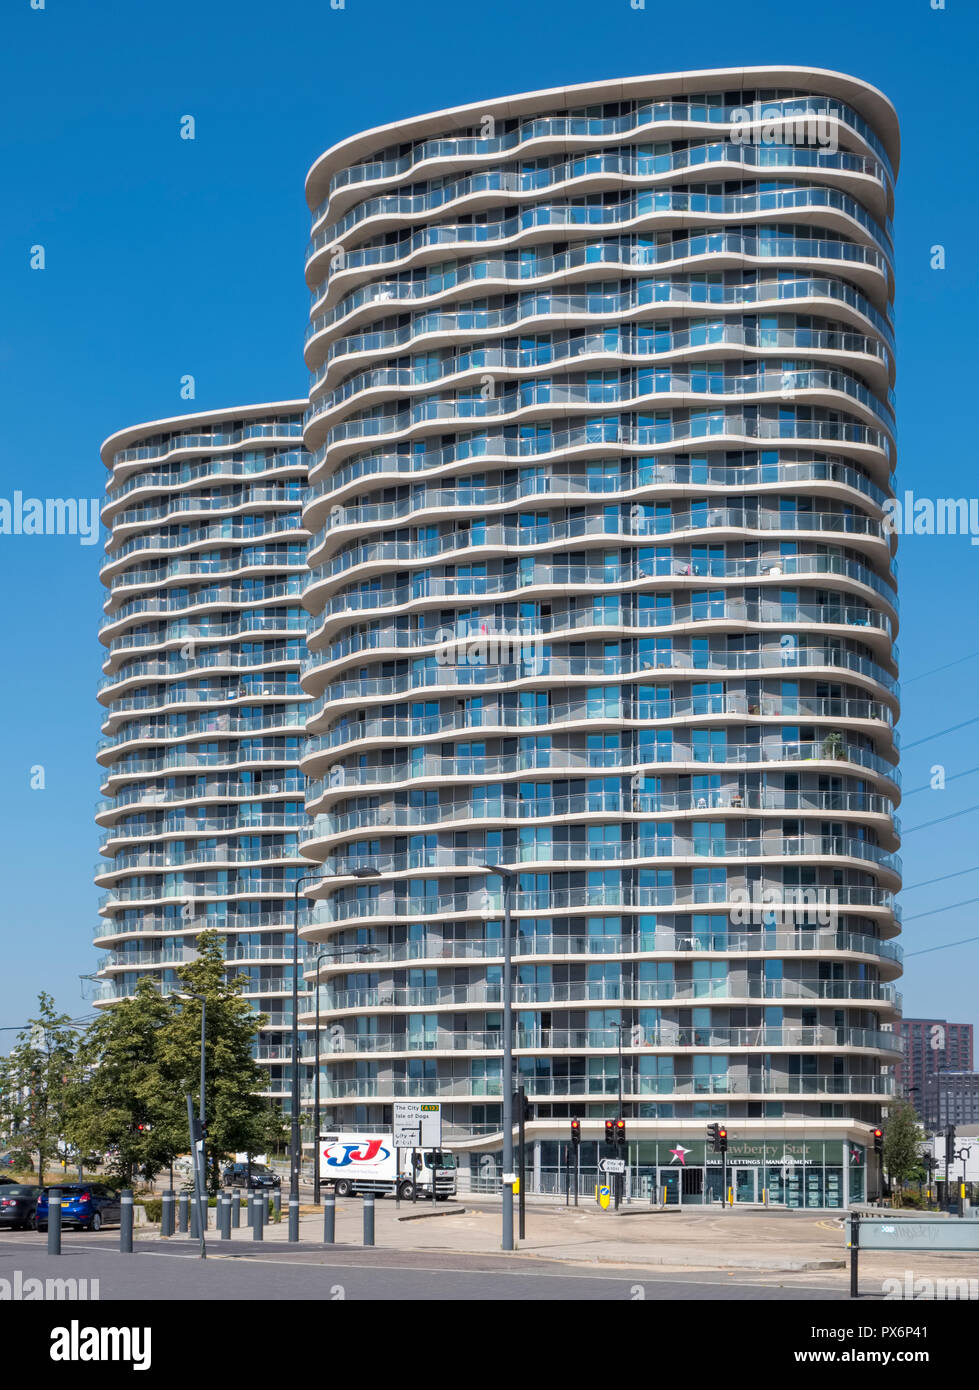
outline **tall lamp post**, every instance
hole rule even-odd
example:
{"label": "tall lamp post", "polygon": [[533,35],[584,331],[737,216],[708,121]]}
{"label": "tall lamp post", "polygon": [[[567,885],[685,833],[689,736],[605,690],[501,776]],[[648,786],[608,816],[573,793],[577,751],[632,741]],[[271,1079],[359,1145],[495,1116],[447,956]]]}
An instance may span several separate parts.
{"label": "tall lamp post", "polygon": [[314,1083],[314,1204],[319,1205],[321,1193],[320,1152],[320,981],[321,963],[325,960],[339,961],[354,956],[365,958],[379,954],[377,947],[362,945],[346,951],[340,949],[330,952],[321,952],[317,955],[315,965],[315,1026]]}
{"label": "tall lamp post", "polygon": [[[202,1004],[199,1112],[200,1137],[199,1142],[199,1157],[196,1167],[198,1178],[196,1195],[198,1204],[198,1221],[200,1233],[200,1258],[206,1259],[205,1221],[207,1213],[205,1151],[205,1126],[206,1120],[205,1105],[206,1053],[206,997],[183,986],[179,986],[178,993],[196,1000]],[[192,1103],[188,1096],[188,1107]]]}
{"label": "tall lamp post", "polygon": [[[305,882],[322,882],[328,879],[347,875],[316,873],[299,875],[294,886],[293,939],[293,957],[291,1052],[292,1060],[290,1145],[290,1204],[293,1211],[297,1209],[299,1197],[301,1149],[300,1109],[298,1002],[299,948],[299,907],[300,887]],[[375,878],[381,876],[379,870],[365,867],[351,870],[350,876],[360,878]],[[318,1056],[316,1072],[318,1079]]]}
{"label": "tall lamp post", "polygon": [[497,864],[483,863],[475,866],[483,869],[489,874],[498,875],[503,881],[504,933],[503,980],[503,1029],[502,1094],[503,1110],[502,1122],[503,1134],[502,1248],[505,1252],[514,1250],[513,1194],[514,1172],[513,1139],[513,1093],[514,1087],[512,1037],[512,954],[511,905],[513,888],[519,877],[518,871]]}

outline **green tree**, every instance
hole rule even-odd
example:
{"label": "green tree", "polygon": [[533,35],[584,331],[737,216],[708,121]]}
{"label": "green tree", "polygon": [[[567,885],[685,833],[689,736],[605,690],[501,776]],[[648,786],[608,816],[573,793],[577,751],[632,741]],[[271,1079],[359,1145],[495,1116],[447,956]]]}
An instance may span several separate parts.
{"label": "green tree", "polygon": [[[261,1152],[268,1132],[268,1105],[259,1093],[266,1083],[264,1073],[251,1054],[255,1035],[267,1022],[266,1016],[253,1012],[243,994],[244,976],[228,981],[221,937],[211,930],[202,932],[197,941],[198,959],[177,968],[180,984],[206,1000],[205,1109],[207,1123],[208,1185],[212,1192],[217,1190],[221,1165],[237,1151]],[[196,1113],[199,1089],[201,1005],[197,999],[186,996],[178,1000],[174,1013],[159,1038],[161,1079],[184,1103],[183,1134],[187,1133],[184,1094],[194,1095]]]}
{"label": "green tree", "polygon": [[66,1100],[66,1137],[79,1153],[107,1154],[109,1167],[130,1186],[139,1172],[151,1181],[186,1146],[187,1130],[183,1096],[165,1084],[161,1069],[161,1039],[173,1023],[176,1011],[172,997],[163,998],[148,977],[137,981],[134,995],[111,1006],[90,1025],[78,1049],[76,1069]]}
{"label": "green tree", "polygon": [[921,1145],[926,1139],[913,1106],[905,1100],[898,1100],[889,1105],[888,1117],[885,1128],[883,1161],[890,1180],[900,1186],[916,1177],[921,1167]]}
{"label": "green tree", "polygon": [[64,1134],[65,1102],[75,1064],[77,1032],[69,1016],[56,1011],[52,997],[42,991],[38,997],[38,1012],[20,1033],[3,1066],[3,1085],[5,1120],[11,1134],[11,1153],[31,1171],[36,1158],[38,1177],[42,1182],[46,1162],[59,1154],[58,1145]]}

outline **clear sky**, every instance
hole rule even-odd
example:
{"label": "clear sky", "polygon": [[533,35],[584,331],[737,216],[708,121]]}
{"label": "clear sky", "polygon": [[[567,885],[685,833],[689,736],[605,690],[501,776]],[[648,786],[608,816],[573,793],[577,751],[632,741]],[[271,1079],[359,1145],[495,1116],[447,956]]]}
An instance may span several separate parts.
{"label": "clear sky", "polygon": [[[437,108],[535,88],[644,73],[747,64],[801,63],[848,71],[880,87],[898,107],[904,134],[897,209],[900,485],[926,497],[975,493],[976,433],[968,413],[977,301],[975,101],[976,15],[965,0],[935,11],[930,0],[826,0],[816,8],[783,3],[632,4],[627,0],[510,0],[473,4],[349,0],[338,10],[326,0],[86,0],[5,1],[0,22],[0,387],[3,409],[1,496],[98,497],[105,486],[99,443],[121,425],[182,412],[180,378],[195,375],[198,409],[306,394],[301,348],[308,303],[302,269],[308,222],[302,181],[320,151],[356,130]],[[97,765],[101,547],[69,537],[0,537],[3,651],[0,703],[1,1026],[20,1023],[43,987],[73,1016],[87,1011],[78,976],[94,970]],[[905,948],[910,952],[979,933],[977,902],[934,914],[934,909],[979,898],[979,871],[918,888],[912,886],[979,865],[979,810],[918,831],[921,824],[979,804],[979,722],[931,739],[930,735],[979,715],[979,550],[961,537],[909,537],[901,542],[903,713],[905,804]],[[977,1022],[978,942],[908,959],[904,1012]],[[943,791],[924,789],[937,762],[954,778]],[[196,140],[179,139],[181,116],[195,116]],[[947,269],[930,268],[930,247],[944,245]],[[45,246],[45,269],[30,269],[30,247]],[[30,769],[44,767],[44,789],[30,789]]]}

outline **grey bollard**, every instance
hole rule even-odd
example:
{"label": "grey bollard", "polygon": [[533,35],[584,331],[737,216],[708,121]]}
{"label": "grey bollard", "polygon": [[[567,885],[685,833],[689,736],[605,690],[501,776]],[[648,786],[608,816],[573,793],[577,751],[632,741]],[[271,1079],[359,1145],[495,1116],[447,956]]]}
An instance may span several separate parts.
{"label": "grey bollard", "polygon": [[323,1238],[325,1244],[335,1244],[335,1217],[336,1199],[334,1193],[330,1194],[323,1197],[324,1209],[324,1233]]}
{"label": "grey bollard", "polygon": [[200,1205],[195,1194],[192,1198],[190,1204],[190,1234],[193,1239],[199,1239],[201,1234],[200,1229]]}
{"label": "grey bollard", "polygon": [[238,1187],[233,1187],[231,1197],[231,1225],[234,1230],[240,1227],[241,1213],[241,1195]]}
{"label": "grey bollard", "polygon": [[375,1207],[374,1193],[366,1193],[363,1198],[363,1246],[375,1246],[375,1223],[374,1219]]}
{"label": "grey bollard", "polygon": [[218,1198],[217,1217],[219,1231],[221,1240],[231,1240],[231,1199],[227,1194],[221,1193]]}
{"label": "grey bollard", "polygon": [[179,1233],[186,1234],[189,1229],[189,1195],[185,1192],[180,1192],[178,1201]]}
{"label": "grey bollard", "polygon": [[52,1255],[61,1255],[61,1203],[62,1193],[60,1188],[54,1188],[48,1191],[48,1211],[47,1254]]}
{"label": "grey bollard", "polygon": [[290,1197],[288,1211],[288,1241],[294,1243],[299,1241],[299,1209],[300,1203],[298,1197]]}
{"label": "grey bollard", "polygon": [[175,1229],[174,1222],[175,1215],[174,1206],[174,1193],[167,1191],[162,1194],[161,1227],[161,1237],[172,1237]]}
{"label": "grey bollard", "polygon": [[133,1253],[134,1199],[133,1191],[129,1189],[123,1189],[120,1194],[120,1253]]}
{"label": "grey bollard", "polygon": [[264,1197],[254,1197],[251,1199],[252,1209],[252,1222],[253,1240],[258,1241],[262,1241],[264,1236],[264,1225],[261,1208],[258,1203],[264,1203]]}
{"label": "grey bollard", "polygon": [[273,1201],[273,1220],[277,1223],[281,1221],[281,1207],[282,1203],[281,1194],[281,1189],[278,1188],[274,1190],[272,1201]]}

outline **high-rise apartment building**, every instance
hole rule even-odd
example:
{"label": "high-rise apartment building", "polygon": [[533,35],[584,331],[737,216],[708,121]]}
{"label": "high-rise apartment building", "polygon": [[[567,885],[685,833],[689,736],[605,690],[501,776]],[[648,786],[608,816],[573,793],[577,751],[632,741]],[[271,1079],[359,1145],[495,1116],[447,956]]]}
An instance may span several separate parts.
{"label": "high-rise apartment building", "polygon": [[99,758],[105,770],[97,819],[103,830],[97,881],[106,888],[96,942],[106,952],[100,960],[99,1004],[130,994],[140,974],[149,973],[167,990],[201,929],[215,927],[225,938],[230,971],[247,975],[246,996],[270,1021],[257,1041],[257,1056],[268,1068],[268,1093],[289,1107],[293,884],[304,868],[297,847],[305,817],[300,754],[306,698],[298,682],[308,618],[301,602],[308,537],[300,516],[308,466],[301,440],[303,400],[194,414],[126,428],[108,438],[102,452],[109,474],[103,520],[109,532],[101,575],[107,591],[100,637],[107,650],[99,696],[106,709]]}
{"label": "high-rise apartment building", "polygon": [[[954,1116],[956,1104],[947,1098],[952,1090],[962,1091],[964,1097],[970,1092],[968,1083],[949,1081],[949,1074],[971,1074],[974,1063],[974,1025],[932,1018],[905,1018],[899,1024],[904,1053],[895,1068],[895,1081],[898,1092],[912,1101],[926,1127],[936,1128],[944,1124],[946,1114]],[[975,1118],[967,1104],[963,1122],[970,1122]]]}
{"label": "high-rise apartment building", "polygon": [[720,1196],[721,1161],[704,1147],[708,1121],[729,1123],[728,1177],[738,1200],[832,1207],[864,1195],[867,1135],[892,1091],[898,1038],[897,703],[895,541],[883,521],[895,464],[892,205],[899,146],[896,113],[878,90],[851,77],[800,67],[682,73],[531,93],[417,117],[351,137],[325,152],[307,176],[313,231],[305,270],[313,298],[305,352],[312,379],[304,439],[310,455],[307,704],[307,853],[327,871],[304,935],[321,952],[322,1077],[329,1124],[382,1125],[398,1097],[442,1102],[448,1139],[472,1150],[474,1179],[498,1182],[502,1083],[502,881],[479,866],[495,862],[520,872],[513,900],[517,1077],[531,1100],[535,1182],[562,1185],[570,1116],[582,1118],[581,1167],[593,1172],[604,1119],[625,1112],[635,1179],[691,1203]]}

